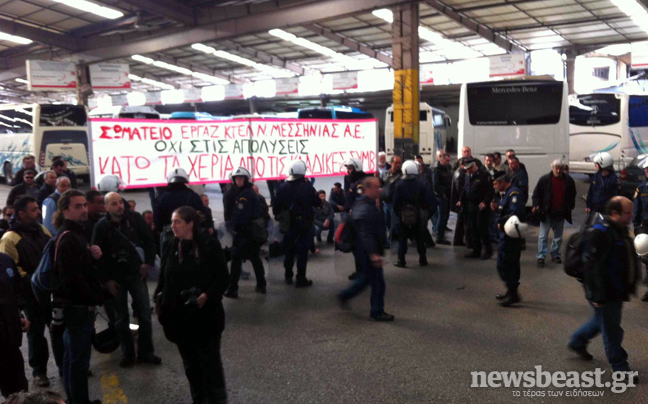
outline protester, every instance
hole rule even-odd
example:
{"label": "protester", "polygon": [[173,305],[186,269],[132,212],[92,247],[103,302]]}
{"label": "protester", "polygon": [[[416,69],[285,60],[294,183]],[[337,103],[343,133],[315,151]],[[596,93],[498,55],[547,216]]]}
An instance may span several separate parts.
{"label": "protester", "polygon": [[451,192],[452,186],[452,175],[450,161],[450,155],[442,150],[437,151],[437,162],[432,172],[432,177],[433,189],[439,204],[438,210],[433,216],[433,228],[436,234],[436,243],[443,245],[450,245],[451,243],[445,236],[446,229],[449,217]]}
{"label": "protester", "polygon": [[7,201],[7,205],[13,205],[18,197],[25,195],[31,196],[35,198],[37,197],[39,192],[39,188],[34,182],[36,172],[32,170],[26,170],[23,177],[24,181],[18,184],[12,188],[8,196]]}
{"label": "protester", "polygon": [[55,235],[57,231],[53,222],[54,215],[57,209],[57,203],[61,195],[71,188],[71,184],[68,177],[63,176],[58,178],[56,182],[56,190],[45,199],[42,205],[43,224],[49,231],[53,235]]}
{"label": "protester", "polygon": [[339,182],[336,182],[331,190],[329,194],[329,201],[335,213],[340,213],[344,212],[345,200],[345,196],[343,191],[342,186]]}
{"label": "protester", "polygon": [[9,229],[10,225],[9,226],[9,221],[11,217],[14,213],[14,209],[13,206],[6,206],[2,209],[2,213],[3,217],[0,221],[0,230],[5,231]]}
{"label": "protester", "polygon": [[185,372],[190,385],[192,400],[195,403],[226,404],[227,400],[224,374],[221,357],[221,336],[225,326],[225,315],[222,303],[222,296],[228,286],[227,268],[221,247],[217,239],[202,234],[199,230],[198,216],[195,210],[186,206],[173,211],[171,227],[174,237],[165,248],[162,262],[160,279],[154,295],[156,304],[155,309],[167,339],[177,345],[184,364]]}
{"label": "protester", "polygon": [[393,156],[391,160],[391,168],[381,176],[381,182],[382,190],[380,198],[382,205],[385,223],[389,241],[394,241],[398,239],[399,224],[398,219],[394,217],[393,204],[393,200],[397,183],[402,177],[402,160],[400,156]]}
{"label": "protester", "polygon": [[38,193],[37,197],[36,197],[40,207],[45,199],[51,194],[55,192],[56,188],[57,176],[55,172],[50,170],[43,173],[44,182],[41,186]]}
{"label": "protester", "polygon": [[386,154],[384,151],[380,151],[378,157],[378,169],[376,173],[377,178],[382,178],[383,174],[391,168],[391,166],[386,160]]}
{"label": "protester", "polygon": [[323,230],[328,230],[327,241],[328,244],[334,244],[335,222],[335,217],[332,206],[326,200],[326,192],[323,190],[318,191],[318,196],[321,201],[321,205],[315,207],[315,215],[313,223],[315,227],[315,235],[318,242],[322,242],[321,234]]}
{"label": "protester", "polygon": [[24,182],[24,178],[23,177],[26,171],[34,171],[36,174],[39,170],[35,162],[35,157],[32,155],[24,155],[22,159],[23,167],[16,172],[10,185],[15,186]]}
{"label": "protester", "polygon": [[459,201],[457,205],[461,210],[468,225],[468,236],[471,241],[472,251],[464,256],[466,258],[479,258],[485,260],[490,258],[493,254],[493,252],[488,233],[488,228],[490,221],[490,214],[489,205],[493,197],[493,187],[487,172],[478,168],[474,159],[465,159],[463,167],[466,171],[466,175],[463,189],[459,197]]}
{"label": "protester", "polygon": [[[56,156],[52,158],[52,169],[56,172],[58,177],[65,176],[69,178],[71,183],[71,189],[77,189],[78,187],[76,174],[68,168],[68,160],[62,156]],[[63,163],[61,167],[61,163],[59,161]]]}

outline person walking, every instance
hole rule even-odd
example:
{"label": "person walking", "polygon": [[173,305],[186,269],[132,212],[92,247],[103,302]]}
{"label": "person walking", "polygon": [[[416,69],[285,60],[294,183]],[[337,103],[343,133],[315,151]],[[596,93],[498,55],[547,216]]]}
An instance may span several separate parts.
{"label": "person walking", "polygon": [[466,172],[464,187],[459,197],[458,207],[464,212],[464,216],[468,223],[468,235],[473,251],[463,256],[466,258],[480,258],[484,260],[489,259],[493,254],[492,247],[488,233],[488,227],[490,220],[490,214],[489,205],[493,197],[493,188],[488,173],[484,170],[477,167],[476,162],[472,159],[465,159],[463,167],[465,168]]}

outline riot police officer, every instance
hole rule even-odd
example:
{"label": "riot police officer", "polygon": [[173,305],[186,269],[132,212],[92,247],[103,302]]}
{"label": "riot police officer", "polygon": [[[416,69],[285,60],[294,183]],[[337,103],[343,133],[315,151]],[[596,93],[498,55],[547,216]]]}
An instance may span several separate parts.
{"label": "riot police officer", "polygon": [[[644,180],[636,189],[633,201],[634,205],[633,218],[633,223],[636,235],[648,233],[648,180]],[[641,260],[646,267],[646,276],[644,279],[644,284],[648,284],[648,254],[641,255]],[[648,176],[648,161],[647,161],[640,165],[645,171],[647,178]],[[642,297],[641,301],[648,302],[648,290]]]}
{"label": "riot police officer", "polygon": [[394,265],[398,267],[405,267],[406,263],[405,256],[407,252],[407,243],[409,239],[415,239],[419,256],[419,262],[422,267],[427,265],[425,238],[430,213],[436,210],[437,206],[437,202],[430,188],[427,187],[417,178],[419,171],[416,161],[409,160],[404,163],[402,168],[403,176],[396,186],[393,202],[393,208],[396,215],[400,220],[400,224],[398,254],[398,260]]}
{"label": "riot police officer", "polygon": [[[489,259],[493,253],[492,248],[488,234],[488,228],[490,217],[489,204],[493,197],[493,188],[489,180],[489,174],[484,170],[477,167],[476,162],[472,159],[466,159],[463,164],[466,171],[464,186],[461,192],[457,206],[461,208],[468,223],[468,235],[473,251],[465,255],[466,258],[476,258]],[[484,255],[482,255],[482,246],[484,250]]]}
{"label": "riot police officer", "polygon": [[[524,214],[525,204],[521,190],[511,185],[511,176],[503,175],[494,180],[493,185],[496,192],[496,198],[491,204],[491,209],[498,212],[497,224],[499,232],[497,262],[497,268],[500,278],[506,284],[507,292],[495,296],[503,307],[508,307],[522,300],[518,292],[520,273],[521,241],[524,236],[523,231],[517,232],[506,232],[511,225],[520,228],[519,219]],[[512,218],[516,218],[511,223],[507,222]]]}
{"label": "riot police officer", "polygon": [[289,176],[283,184],[278,189],[273,207],[273,212],[280,222],[285,222],[279,226],[287,230],[283,242],[285,253],[284,265],[285,271],[285,283],[289,285],[293,283],[293,269],[295,258],[297,256],[297,273],[295,287],[307,287],[312,285],[312,281],[306,278],[306,274],[308,254],[313,237],[313,230],[314,208],[320,205],[321,201],[311,182],[305,179],[306,165],[302,160],[297,160],[292,165],[289,171]]}
{"label": "riot police officer", "polygon": [[[155,227],[161,231],[170,231],[171,217],[174,210],[183,206],[189,206],[193,208],[197,211],[206,214],[206,210],[200,196],[188,187],[189,181],[189,176],[184,168],[173,168],[167,175],[167,181],[168,185],[158,200],[154,210],[154,217]],[[164,226],[168,226],[167,230]]]}
{"label": "riot police officer", "polygon": [[344,165],[347,170],[347,174],[344,178],[345,202],[345,212],[350,212],[354,204],[356,196],[362,193],[362,187],[361,180],[368,175],[363,170],[363,165],[360,159],[354,158],[350,158],[345,161]]}
{"label": "riot police officer", "polygon": [[605,204],[613,197],[618,195],[619,187],[618,178],[614,171],[613,165],[614,161],[612,156],[606,152],[596,153],[596,155],[593,159],[597,172],[594,175],[591,181],[587,196],[586,205],[587,221],[588,225],[592,220],[596,213],[600,213],[605,214]]}
{"label": "riot police officer", "polygon": [[230,284],[224,296],[232,298],[238,298],[238,282],[241,275],[242,261],[250,260],[254,270],[257,282],[255,291],[262,294],[266,294],[266,282],[263,264],[259,255],[260,249],[263,243],[254,232],[258,231],[252,223],[261,217],[260,212],[259,199],[250,182],[251,176],[250,172],[244,167],[238,167],[231,175],[232,181],[236,186],[236,194],[233,199],[234,205],[231,210],[231,222],[228,227],[233,230],[232,256]]}

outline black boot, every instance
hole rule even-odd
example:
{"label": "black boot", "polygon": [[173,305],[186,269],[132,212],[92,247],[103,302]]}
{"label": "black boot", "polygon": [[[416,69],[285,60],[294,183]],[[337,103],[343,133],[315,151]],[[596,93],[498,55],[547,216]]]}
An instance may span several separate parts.
{"label": "black boot", "polygon": [[421,257],[420,255],[419,262],[420,266],[422,266],[423,267],[428,265],[428,262],[426,256],[422,255]]}
{"label": "black boot", "polygon": [[504,292],[496,295],[496,299],[499,300],[503,300],[508,298],[509,294],[510,293],[508,289]]}
{"label": "black boot", "polygon": [[509,292],[509,296],[499,304],[503,307],[509,307],[521,301],[521,298],[517,291],[517,287],[516,289],[511,289]]}

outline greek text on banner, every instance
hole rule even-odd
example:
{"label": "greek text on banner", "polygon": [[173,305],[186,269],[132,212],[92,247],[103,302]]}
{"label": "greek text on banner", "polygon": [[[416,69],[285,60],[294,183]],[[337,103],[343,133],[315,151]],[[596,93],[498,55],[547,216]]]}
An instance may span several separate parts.
{"label": "greek text on banner", "polygon": [[105,175],[118,175],[131,188],[166,185],[166,174],[174,168],[182,167],[189,173],[191,183],[202,184],[230,181],[229,174],[239,166],[248,168],[256,180],[281,179],[286,177],[292,161],[299,159],[306,162],[308,169],[307,175],[315,177],[346,175],[344,161],[353,157],[363,162],[365,172],[372,172],[376,170],[377,124],[376,119],[356,120],[243,119],[220,121],[177,121],[122,119],[90,119],[92,142],[92,174],[95,185]]}

